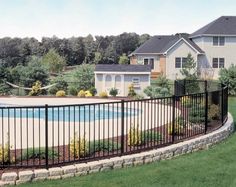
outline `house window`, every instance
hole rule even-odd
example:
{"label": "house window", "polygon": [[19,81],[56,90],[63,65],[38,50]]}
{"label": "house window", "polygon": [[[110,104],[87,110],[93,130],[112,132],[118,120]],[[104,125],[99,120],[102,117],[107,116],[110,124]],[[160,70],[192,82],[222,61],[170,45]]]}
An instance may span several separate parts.
{"label": "house window", "polygon": [[225,44],[225,37],[219,37],[219,44],[220,46],[224,46]]}
{"label": "house window", "polygon": [[140,79],[136,77],[132,79],[132,83],[134,86],[135,87],[140,86]]}
{"label": "house window", "polygon": [[225,37],[220,37],[214,36],[213,39],[213,46],[224,46],[225,44]]}
{"label": "house window", "polygon": [[219,58],[219,68],[224,68],[225,60],[224,58]]}
{"label": "house window", "polygon": [[153,70],[154,68],[154,58],[144,58],[143,64],[146,65],[150,65]]}
{"label": "house window", "polygon": [[213,68],[218,68],[218,58],[213,58],[212,65]]}
{"label": "house window", "polygon": [[151,58],[149,59],[149,63],[151,67],[151,69],[154,69],[154,60],[155,59]]}
{"label": "house window", "polygon": [[185,68],[186,66],[187,58],[182,58],[182,68]]}
{"label": "house window", "polygon": [[181,68],[181,58],[177,57],[179,58],[175,58],[175,68]]}
{"label": "house window", "polygon": [[149,61],[149,59],[145,58],[144,61],[144,65],[148,65]]}
{"label": "house window", "polygon": [[187,58],[185,57],[180,58],[182,57],[176,57],[175,60],[175,68],[184,68],[186,66]]}
{"label": "house window", "polygon": [[213,46],[218,46],[218,37],[213,37]]}
{"label": "house window", "polygon": [[212,67],[215,68],[224,68],[225,60],[224,58],[213,58],[212,63]]}

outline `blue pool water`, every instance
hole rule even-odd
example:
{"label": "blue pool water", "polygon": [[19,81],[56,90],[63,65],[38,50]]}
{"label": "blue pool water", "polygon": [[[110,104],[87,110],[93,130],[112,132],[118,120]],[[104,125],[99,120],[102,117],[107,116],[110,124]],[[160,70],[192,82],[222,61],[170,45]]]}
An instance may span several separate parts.
{"label": "blue pool water", "polygon": [[[111,108],[113,107],[105,107],[97,105],[91,106],[93,105],[89,106],[83,106],[77,107],[79,106],[62,107],[48,108],[48,120],[51,121],[56,121],[85,122],[103,119],[113,119],[120,118],[121,116],[121,108],[117,107]],[[17,118],[26,118],[45,119],[45,108],[14,108],[0,108],[0,118],[2,117]],[[129,109],[125,109],[124,115],[127,116],[132,116],[137,115],[140,111],[130,108]]]}

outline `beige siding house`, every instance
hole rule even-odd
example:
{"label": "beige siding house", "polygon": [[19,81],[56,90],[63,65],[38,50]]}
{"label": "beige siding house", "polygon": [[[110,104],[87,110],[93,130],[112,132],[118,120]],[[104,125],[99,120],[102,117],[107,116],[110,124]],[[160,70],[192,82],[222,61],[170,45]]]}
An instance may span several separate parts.
{"label": "beige siding house", "polygon": [[153,37],[129,55],[131,64],[137,64],[150,65],[152,68],[151,74],[151,78],[155,78],[162,74],[166,76],[171,79],[181,78],[180,69],[181,69],[188,54],[191,53],[195,61],[198,61],[199,57],[205,53],[194,43],[189,39],[187,34],[175,34],[177,35],[155,36]]}
{"label": "beige siding house", "polygon": [[129,55],[131,64],[148,64],[152,66],[151,77],[155,78],[161,74],[165,75],[171,79],[181,78],[180,69],[182,68],[188,54],[190,52],[197,63],[199,74],[204,78],[210,78],[217,79],[220,68],[228,68],[232,64],[236,64],[236,16],[222,16],[191,34],[182,34],[158,36],[154,36]]}
{"label": "beige siding house", "polygon": [[98,94],[104,91],[105,91],[109,94],[110,89],[114,88],[118,89],[118,96],[127,96],[128,94],[128,87],[132,84],[134,85],[134,89],[136,93],[141,94],[143,94],[143,90],[148,86],[150,85],[150,81],[151,67],[148,65],[131,65],[109,64],[99,64],[97,65],[96,65],[94,73],[95,73],[95,87],[97,90]]}

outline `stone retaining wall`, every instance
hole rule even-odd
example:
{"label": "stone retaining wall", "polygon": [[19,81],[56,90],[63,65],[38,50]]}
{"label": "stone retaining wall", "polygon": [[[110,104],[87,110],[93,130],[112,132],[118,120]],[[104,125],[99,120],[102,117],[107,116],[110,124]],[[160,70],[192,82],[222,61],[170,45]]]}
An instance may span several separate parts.
{"label": "stone retaining wall", "polygon": [[41,169],[21,171],[17,174],[17,172],[3,173],[1,177],[0,186],[8,185],[10,184],[12,185],[35,181],[42,180],[62,179],[70,177],[86,175],[92,173],[107,171],[114,169],[117,169],[125,167],[131,167],[136,166],[167,159],[188,153],[204,149],[207,149],[211,146],[222,141],[228,137],[234,130],[233,117],[228,113],[228,120],[224,126],[217,130],[211,133],[183,142],[145,152],[129,155],[96,161],[91,162],[52,168],[48,169]]}

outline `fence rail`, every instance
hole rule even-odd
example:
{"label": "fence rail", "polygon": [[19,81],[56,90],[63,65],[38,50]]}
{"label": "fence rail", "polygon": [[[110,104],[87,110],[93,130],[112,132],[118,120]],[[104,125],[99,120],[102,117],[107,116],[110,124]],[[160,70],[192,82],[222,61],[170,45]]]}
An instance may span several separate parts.
{"label": "fence rail", "polygon": [[[228,91],[227,87],[222,86],[213,91],[209,91],[209,89],[203,89],[201,93],[187,93],[179,94],[169,97],[149,99],[120,101],[88,104],[48,106],[0,106],[0,168],[47,167],[74,162],[84,162],[91,160],[139,152],[143,150],[155,148],[171,144],[209,132],[218,128],[224,124],[227,118],[228,108]],[[176,82],[176,90],[178,86]]]}

